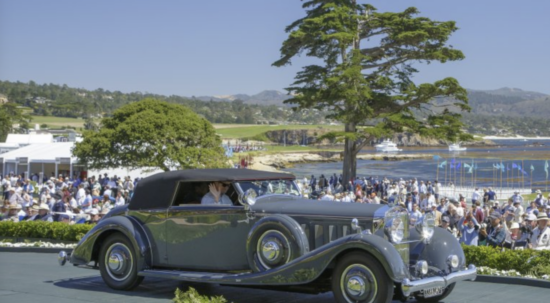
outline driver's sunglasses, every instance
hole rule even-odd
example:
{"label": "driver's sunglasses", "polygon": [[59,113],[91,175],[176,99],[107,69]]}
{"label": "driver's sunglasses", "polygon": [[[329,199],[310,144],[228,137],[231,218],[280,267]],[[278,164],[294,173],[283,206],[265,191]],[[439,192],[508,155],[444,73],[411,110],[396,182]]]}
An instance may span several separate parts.
{"label": "driver's sunglasses", "polygon": [[230,183],[222,183],[220,184],[224,187],[229,187],[230,185]]}

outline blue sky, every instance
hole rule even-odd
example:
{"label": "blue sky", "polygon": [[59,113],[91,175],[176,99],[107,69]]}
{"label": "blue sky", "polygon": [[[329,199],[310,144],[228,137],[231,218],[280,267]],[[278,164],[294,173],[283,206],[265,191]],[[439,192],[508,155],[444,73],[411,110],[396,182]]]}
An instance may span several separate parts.
{"label": "blue sky", "polygon": [[[143,1],[139,0],[95,1],[51,0],[0,0],[0,80],[62,84],[89,89],[100,88],[125,92],[136,91],[187,96],[217,95],[242,93],[254,94],[267,89],[282,90],[291,84],[299,67],[312,62],[306,58],[295,59],[292,66],[280,68],[272,67],[272,63],[280,57],[279,48],[288,35],[283,30],[288,24],[304,15],[300,0],[178,0]],[[422,16],[441,21],[455,20],[459,29],[448,42],[465,53],[466,60],[444,64],[416,65],[421,72],[415,78],[417,83],[430,82],[449,76],[457,78],[464,87],[474,89],[495,89],[503,87],[513,87],[550,94],[550,33],[550,1],[472,0],[451,1],[437,0],[378,0],[369,2],[382,11],[400,11],[410,6],[418,7]]]}

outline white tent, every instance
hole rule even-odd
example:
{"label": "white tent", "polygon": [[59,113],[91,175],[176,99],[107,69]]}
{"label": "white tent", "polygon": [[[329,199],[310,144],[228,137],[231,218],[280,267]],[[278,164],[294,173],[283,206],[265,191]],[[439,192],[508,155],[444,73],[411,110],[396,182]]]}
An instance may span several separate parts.
{"label": "white tent", "polygon": [[[33,144],[1,154],[0,155],[0,174],[5,175],[10,173],[17,174],[25,173],[25,176],[31,176],[36,173],[40,175],[39,182],[41,183],[44,178],[48,178],[62,174],[65,176],[73,176],[73,172],[80,177],[80,172],[85,171],[85,163],[78,163],[78,159],[72,156],[72,150],[75,144],[74,142],[65,142],[61,143],[47,143]],[[113,168],[97,170],[88,170],[86,173],[89,178],[94,175],[97,177],[106,173],[112,178],[115,174],[119,177],[131,176],[133,180],[137,177],[142,178],[162,171],[157,168],[150,168],[130,169],[121,167],[119,168]]]}
{"label": "white tent", "polygon": [[77,159],[72,156],[72,150],[74,146],[74,142],[68,142],[66,143],[42,143],[32,144],[0,155],[1,171],[3,175],[10,173],[18,174],[25,173],[26,176],[36,173],[44,177],[57,176],[61,173],[72,176],[76,166],[83,166],[77,164]]}

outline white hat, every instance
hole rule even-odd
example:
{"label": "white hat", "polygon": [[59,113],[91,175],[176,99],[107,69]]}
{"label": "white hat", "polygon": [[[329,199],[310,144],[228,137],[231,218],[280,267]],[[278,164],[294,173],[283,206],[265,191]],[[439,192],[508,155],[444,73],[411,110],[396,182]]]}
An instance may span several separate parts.
{"label": "white hat", "polygon": [[89,215],[98,215],[99,213],[98,209],[94,208],[92,209],[91,209],[89,213],[91,214]]}
{"label": "white hat", "polygon": [[513,222],[510,227],[510,229],[519,229],[519,223],[515,222]]}
{"label": "white hat", "polygon": [[541,194],[541,190],[539,189],[535,191],[535,193],[540,194]]}
{"label": "white hat", "polygon": [[525,219],[525,220],[532,221],[536,221],[537,219],[536,215],[535,215],[532,213],[530,213]]}

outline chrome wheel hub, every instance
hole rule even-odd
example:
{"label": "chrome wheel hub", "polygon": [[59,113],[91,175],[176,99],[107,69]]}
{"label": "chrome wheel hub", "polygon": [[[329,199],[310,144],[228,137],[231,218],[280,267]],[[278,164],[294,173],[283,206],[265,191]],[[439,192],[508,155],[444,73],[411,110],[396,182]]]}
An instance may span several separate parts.
{"label": "chrome wheel hub", "polygon": [[256,250],[257,254],[257,258],[260,264],[266,269],[270,269],[287,263],[290,261],[291,251],[290,243],[287,237],[279,231],[275,230],[268,230],[259,237]]}
{"label": "chrome wheel hub", "polygon": [[353,276],[348,279],[346,287],[347,287],[347,292],[351,294],[349,295],[356,296],[362,296],[365,292],[365,286],[366,282],[364,280],[362,276]]}
{"label": "chrome wheel hub", "polygon": [[131,251],[125,244],[121,243],[115,243],[110,246],[106,252],[104,263],[105,268],[108,275],[113,279],[117,281],[123,281],[129,277],[132,271],[133,267],[133,257]]}
{"label": "chrome wheel hub", "polygon": [[362,264],[352,264],[343,271],[340,281],[340,287],[345,298],[349,303],[358,301],[365,302],[374,302],[377,294],[378,285],[374,275],[370,269]]}
{"label": "chrome wheel hub", "polygon": [[109,255],[108,265],[111,270],[117,272],[115,271],[119,271],[124,265],[124,260],[121,254],[117,252],[112,252],[110,256]]}
{"label": "chrome wheel hub", "polygon": [[265,242],[262,248],[262,252],[263,258],[269,261],[274,261],[279,258],[281,250],[281,248],[278,242],[274,241],[269,241]]}

